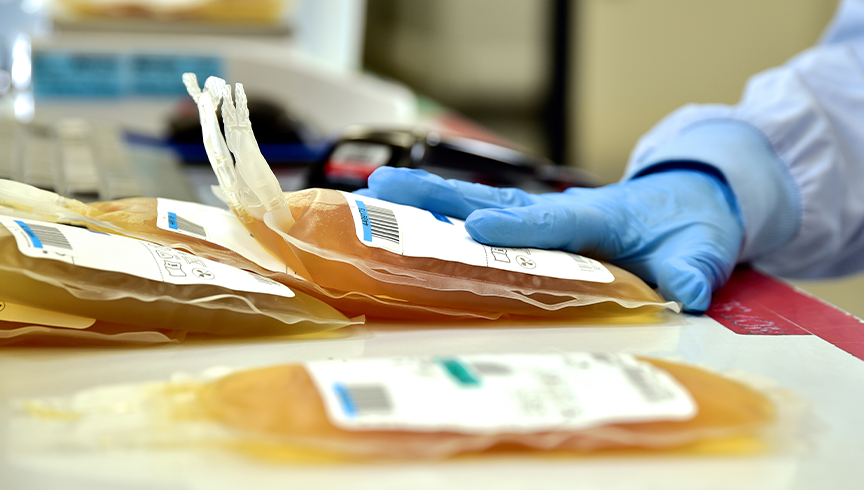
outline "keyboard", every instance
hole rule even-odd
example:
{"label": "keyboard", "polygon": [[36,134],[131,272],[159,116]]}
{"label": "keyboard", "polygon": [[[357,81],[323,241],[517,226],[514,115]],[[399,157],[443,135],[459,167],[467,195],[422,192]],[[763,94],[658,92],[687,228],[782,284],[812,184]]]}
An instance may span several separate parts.
{"label": "keyboard", "polygon": [[12,120],[0,120],[0,177],[25,183],[83,201],[106,200],[140,196],[163,197],[195,201],[197,196],[188,183],[182,167],[173,152],[157,144],[145,144],[127,137],[118,125],[81,119],[64,119],[55,122],[23,124]]}

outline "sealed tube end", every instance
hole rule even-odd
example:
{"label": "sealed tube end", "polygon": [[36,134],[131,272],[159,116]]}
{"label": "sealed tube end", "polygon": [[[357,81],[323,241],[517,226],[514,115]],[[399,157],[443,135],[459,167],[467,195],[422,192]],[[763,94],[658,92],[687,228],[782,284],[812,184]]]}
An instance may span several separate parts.
{"label": "sealed tube end", "polygon": [[182,79],[183,83],[187,90],[190,96],[197,102],[198,97],[200,96],[202,92],[199,85],[197,80],[197,76],[193,73],[187,72],[182,75]]}
{"label": "sealed tube end", "polygon": [[222,103],[223,119],[227,144],[236,159],[237,173],[256,196],[267,211],[271,213],[284,232],[292,226],[294,221],[278,180],[261,153],[253,132],[250,121],[246,95],[242,85],[238,83],[235,91],[236,105],[234,104],[230,95],[230,87],[225,88],[227,95],[223,96]]}
{"label": "sealed tube end", "polygon": [[222,96],[224,81],[216,77],[207,77],[203,92],[198,84],[197,77],[194,73],[183,73],[182,81],[198,107],[203,141],[208,158],[225,196],[228,200],[230,205],[238,215],[244,215],[246,211],[238,196],[238,186],[233,159],[221,133],[216,115],[216,109]]}

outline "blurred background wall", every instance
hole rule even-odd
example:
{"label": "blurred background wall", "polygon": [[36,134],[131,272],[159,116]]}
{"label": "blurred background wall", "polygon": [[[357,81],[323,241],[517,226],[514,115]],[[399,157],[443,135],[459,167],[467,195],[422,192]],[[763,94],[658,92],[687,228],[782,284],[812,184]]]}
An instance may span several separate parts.
{"label": "blurred background wall", "polygon": [[571,89],[575,95],[570,108],[574,124],[569,133],[573,160],[569,163],[581,165],[595,172],[606,182],[618,180],[622,167],[637,139],[662,117],[681,105],[691,102],[734,103],[738,100],[746,79],[757,72],[782,63],[792,55],[814,44],[838,4],[832,0],[580,0],[574,24],[577,34],[573,60],[575,75]]}
{"label": "blurred background wall", "polygon": [[[665,114],[688,102],[735,103],[748,76],[780,63],[814,43],[829,20],[838,2],[831,0],[368,0],[364,63],[370,69],[405,82],[416,90],[468,115],[519,144],[563,163],[582,167],[595,173],[604,183],[618,180],[635,141]],[[564,148],[556,148],[554,111],[556,103],[566,105]],[[567,56],[564,77],[556,73],[555,57],[563,52]],[[566,78],[565,94],[555,94],[554,82]],[[563,25],[566,30],[563,36],[555,30]],[[562,24],[560,15],[569,16]]]}
{"label": "blurred background wall", "polygon": [[555,5],[553,1],[511,0],[368,0],[364,60],[365,67],[380,74],[403,81],[422,94],[468,115],[492,129],[540,154],[550,154],[543,117],[553,73],[553,33]]}

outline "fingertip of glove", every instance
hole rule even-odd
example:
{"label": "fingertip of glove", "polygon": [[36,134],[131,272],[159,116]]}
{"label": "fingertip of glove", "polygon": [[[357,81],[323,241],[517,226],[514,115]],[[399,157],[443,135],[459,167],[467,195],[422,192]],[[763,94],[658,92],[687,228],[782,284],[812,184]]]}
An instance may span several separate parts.
{"label": "fingertip of glove", "polygon": [[398,168],[387,166],[383,166],[374,170],[367,180],[369,188],[378,191],[383,187],[391,185],[395,183],[402,183],[408,181],[413,181],[426,179],[433,175],[424,170],[403,168]]}
{"label": "fingertip of glove", "polygon": [[379,198],[397,203],[423,207],[430,199],[434,199],[436,195],[446,191],[443,179],[435,175],[419,169],[396,168],[390,167],[379,167],[369,177],[367,181],[368,188]]}
{"label": "fingertip of glove", "polygon": [[701,268],[681,258],[673,258],[665,261],[657,276],[658,289],[664,298],[682,303],[684,311],[690,313],[704,313],[710,305],[713,290],[712,281]]}
{"label": "fingertip of glove", "polygon": [[504,244],[512,234],[509,230],[508,222],[505,210],[495,209],[481,209],[474,211],[467,216],[465,223],[465,229],[474,240],[482,243],[506,246]]}

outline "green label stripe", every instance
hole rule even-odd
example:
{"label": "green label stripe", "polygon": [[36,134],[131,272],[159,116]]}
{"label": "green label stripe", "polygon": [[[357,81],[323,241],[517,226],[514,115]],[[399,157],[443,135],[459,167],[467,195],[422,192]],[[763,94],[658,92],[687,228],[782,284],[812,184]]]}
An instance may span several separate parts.
{"label": "green label stripe", "polygon": [[477,387],[481,384],[480,379],[473,374],[466,365],[459,360],[454,358],[440,358],[436,360],[460,386],[471,387]]}

